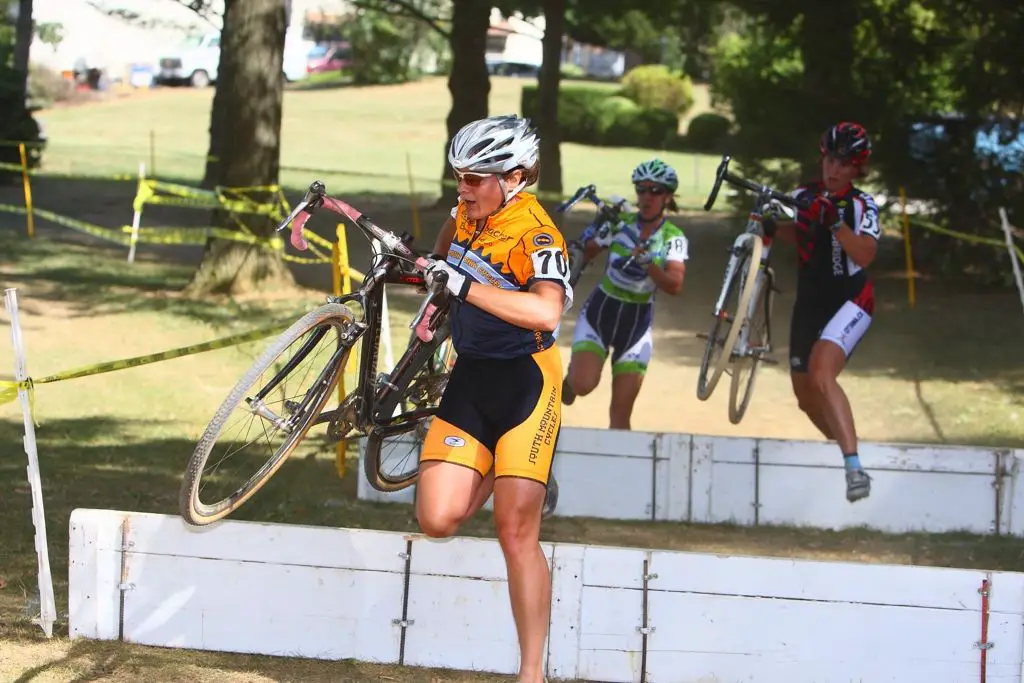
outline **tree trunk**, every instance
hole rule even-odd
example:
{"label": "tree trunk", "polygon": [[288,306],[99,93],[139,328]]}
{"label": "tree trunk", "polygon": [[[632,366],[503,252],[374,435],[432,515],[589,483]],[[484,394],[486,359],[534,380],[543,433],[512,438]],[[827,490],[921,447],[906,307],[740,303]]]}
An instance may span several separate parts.
{"label": "tree trunk", "polygon": [[451,206],[457,202],[457,188],[452,184],[453,174],[447,160],[448,142],[463,126],[472,121],[487,117],[490,86],[490,82],[485,59],[487,30],[490,22],[490,3],[479,0],[453,0],[453,10],[450,43],[452,51],[452,62],[448,84],[452,99],[451,107],[446,121],[447,135],[444,148],[441,195],[437,206]]}
{"label": "tree trunk", "polygon": [[[225,6],[219,71],[216,88],[222,107],[219,118],[214,114],[211,120],[221,123],[217,137],[218,156],[216,179],[219,186],[234,188],[274,185],[278,183],[283,89],[283,55],[286,26],[286,0],[229,0]],[[192,296],[214,293],[236,294],[292,286],[293,280],[279,252],[237,241],[216,241],[209,244],[202,263],[185,291]],[[273,235],[274,222],[267,217],[235,214],[223,227],[236,228],[238,219],[258,238],[267,238]],[[249,193],[255,201],[268,201],[272,195]]]}
{"label": "tree trunk", "polygon": [[[850,87],[854,57],[853,31],[858,22],[859,9],[857,0],[836,0],[831,3],[811,3],[803,15],[800,43],[804,64],[803,83],[803,105],[796,109],[803,112],[801,130],[806,131],[808,142],[815,149],[821,134],[830,126],[843,120],[854,120],[860,115],[851,99]],[[820,163],[817,156],[809,156],[802,168],[806,180],[820,176]]]}
{"label": "tree trunk", "polygon": [[[221,142],[224,119],[225,90],[218,86],[222,80],[230,81],[232,77],[225,72],[230,70],[230,60],[225,57],[227,50],[221,50],[218,61],[217,82],[211,107],[210,122],[208,130],[209,134],[208,150],[202,186],[207,189],[213,189],[218,181],[218,162],[221,151]],[[222,23],[221,42],[223,46],[229,39],[230,26],[226,21]],[[224,0],[225,5],[224,12],[225,17],[236,0]]]}
{"label": "tree trunk", "polygon": [[565,32],[565,0],[544,0],[545,33],[542,44],[543,57],[539,81],[538,126],[540,137],[540,170],[539,187],[540,191],[562,194],[562,173],[560,153],[561,132],[558,120],[558,105],[562,48],[562,39]]}
{"label": "tree trunk", "polygon": [[30,48],[33,38],[34,29],[33,16],[33,0],[18,0],[18,16],[15,29],[16,33],[15,46],[13,57],[13,67],[19,74],[18,86],[21,93],[27,93],[27,80],[29,69],[29,62]]}

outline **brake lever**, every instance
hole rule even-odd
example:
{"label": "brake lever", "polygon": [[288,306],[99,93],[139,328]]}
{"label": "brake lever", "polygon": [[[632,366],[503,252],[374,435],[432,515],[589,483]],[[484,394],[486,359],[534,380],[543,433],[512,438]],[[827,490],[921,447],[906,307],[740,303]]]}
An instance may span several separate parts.
{"label": "brake lever", "polygon": [[448,274],[441,269],[432,276],[433,283],[429,295],[425,297],[411,323],[410,328],[414,330],[417,337],[424,343],[429,343],[433,338],[433,331],[429,328],[429,324],[438,305],[433,303],[434,299],[446,289]]}

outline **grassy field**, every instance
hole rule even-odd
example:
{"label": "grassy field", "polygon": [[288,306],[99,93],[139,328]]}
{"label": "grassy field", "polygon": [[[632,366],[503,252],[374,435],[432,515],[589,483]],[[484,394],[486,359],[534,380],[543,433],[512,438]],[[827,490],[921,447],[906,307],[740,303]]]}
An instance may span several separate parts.
{"label": "grassy field", "polygon": [[[361,87],[343,86],[288,90],[284,99],[281,184],[299,188],[307,186],[313,177],[323,178],[330,190],[348,194],[355,192],[409,193],[407,162],[418,194],[436,196],[446,135],[444,125],[450,103],[445,79],[433,77],[408,85]],[[213,89],[163,88],[84,107],[62,107],[40,113],[51,142],[43,162],[48,170],[87,174],[137,174],[140,162],[146,162],[148,174],[166,177],[199,180],[203,170]],[[568,194],[581,185],[595,183],[602,192],[626,195],[631,189],[629,173],[636,164],[652,155],[652,151],[632,148],[594,148],[565,143],[562,148],[565,187]],[[694,205],[705,199],[719,157],[669,152],[657,153],[675,166],[681,178],[681,200]],[[528,80],[506,77],[491,78],[490,113],[519,113],[521,87]],[[692,116],[708,107],[706,90],[699,88]]]}
{"label": "grassy field", "polygon": [[[25,240],[23,218],[0,213],[0,271],[5,287],[18,287],[31,376],[38,377],[71,368],[196,343],[288,318],[321,302],[332,281],[327,266],[296,266],[293,271],[301,288],[258,299],[189,301],[178,294],[201,256],[200,249],[141,246],[136,265],[125,265],[125,251],[41,222],[38,240]],[[918,282],[918,307],[908,310],[898,269],[902,245],[885,238],[875,272],[879,300],[876,320],[842,380],[854,405],[862,439],[1024,447],[1024,371],[1018,359],[1024,324],[1013,292],[982,292],[925,279]],[[67,612],[67,518],[75,506],[175,513],[177,489],[188,457],[214,409],[263,345],[256,343],[117,372],[36,387],[37,430],[59,614]],[[63,615],[55,642],[43,643],[24,615],[25,598],[35,591],[35,569],[19,410],[14,403],[0,409],[0,484],[0,680],[191,680],[250,681],[277,680],[498,681],[506,678],[336,663],[179,652],[98,643],[68,643]],[[706,330],[736,222],[695,212],[677,218],[689,238],[691,258],[682,295],[658,299],[654,361],[635,413],[635,429],[781,438],[821,439],[796,407],[784,367],[763,370],[751,408],[740,426],[727,423],[724,390],[702,403],[693,396],[702,344],[695,333]],[[1016,570],[1024,559],[1024,542],[966,535],[904,535],[553,518],[544,525],[545,540],[741,554]],[[417,176],[436,177],[447,109],[443,82],[435,80],[396,88],[313,90],[287,94],[285,161],[402,174],[409,149]],[[149,129],[157,130],[158,172],[199,174],[199,161],[158,150],[203,154],[210,93],[176,88],[103,104],[49,111],[44,116],[54,147],[47,163],[89,170],[129,170],[147,151]],[[339,480],[330,446],[314,438],[235,518],[404,531],[416,529],[408,507],[365,503],[355,498],[356,470]],[[38,206],[110,227],[130,221],[133,184],[38,179],[34,186]],[[404,178],[385,180],[346,174],[327,184],[392,230],[410,228]],[[566,145],[566,184],[620,182],[643,150],[597,150]],[[795,258],[789,249],[772,256],[781,282],[773,321],[780,359],[786,358]],[[610,394],[607,377],[597,391],[563,411],[566,425],[605,427]],[[390,298],[396,353],[403,349],[406,322],[419,301],[396,291]],[[143,225],[202,224],[204,213],[155,208],[146,211]],[[518,79],[494,79],[491,110],[518,109]],[[576,315],[597,274],[588,271],[577,293],[577,306],[563,324],[560,348],[566,362]],[[446,209],[423,207],[424,243],[429,245]],[[492,519],[485,512],[460,531],[467,536],[493,536]],[[687,161],[709,177],[715,159],[681,156],[675,160],[686,184]],[[359,268],[369,256],[364,241],[352,241],[352,262]],[[20,203],[20,189],[0,186],[0,203]],[[0,375],[13,366],[10,345],[1,343]],[[569,234],[582,228],[586,216],[573,214],[563,228]],[[325,236],[333,232],[333,222],[317,217],[311,226]],[[302,134],[311,129],[330,139],[325,144]],[[838,457],[833,446],[822,445],[822,458]],[[122,158],[110,150],[123,141],[127,150]],[[308,181],[312,174],[293,174],[295,185]]]}

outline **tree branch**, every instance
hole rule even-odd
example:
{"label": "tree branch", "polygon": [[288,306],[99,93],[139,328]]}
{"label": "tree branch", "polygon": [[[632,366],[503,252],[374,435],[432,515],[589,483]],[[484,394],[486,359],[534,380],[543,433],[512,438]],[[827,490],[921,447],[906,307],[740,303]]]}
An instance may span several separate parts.
{"label": "tree branch", "polygon": [[[432,18],[405,0],[381,0],[377,2],[370,0],[350,0],[350,4],[358,9],[371,10],[385,13],[394,16],[405,16],[420,21],[449,41],[452,35],[440,25],[439,21],[444,21],[440,17]],[[382,3],[390,8],[381,7]]]}
{"label": "tree branch", "polygon": [[[105,3],[94,0],[87,0],[87,4],[109,16],[120,19],[127,23],[145,28],[154,28],[159,27],[183,30],[189,28],[175,22],[158,18],[145,19],[137,11],[107,7]],[[211,9],[203,0],[167,0],[171,2],[181,5],[195,13],[199,18],[217,30],[221,29],[214,20],[219,14]]]}

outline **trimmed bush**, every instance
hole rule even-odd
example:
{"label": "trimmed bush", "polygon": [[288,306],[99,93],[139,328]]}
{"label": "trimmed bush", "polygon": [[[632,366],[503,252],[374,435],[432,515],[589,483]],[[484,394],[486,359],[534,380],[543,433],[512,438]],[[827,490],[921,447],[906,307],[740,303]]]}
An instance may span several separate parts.
{"label": "trimmed bush", "polygon": [[636,67],[624,75],[621,94],[645,108],[662,109],[680,115],[685,114],[692,106],[694,102],[692,83],[687,76],[673,74],[667,66],[651,64]]}
{"label": "trimmed bush", "polygon": [[[644,108],[631,99],[622,96],[609,89],[602,88],[565,86],[560,89],[558,117],[563,141],[602,146],[625,146],[661,149],[675,136],[679,123],[678,116],[665,110]],[[538,87],[532,84],[523,86],[521,106],[523,116],[536,120],[538,101]]]}
{"label": "trimmed bush", "polygon": [[701,151],[713,151],[721,147],[728,137],[732,125],[728,118],[714,113],[703,113],[693,118],[687,128],[687,144],[693,149]]}

